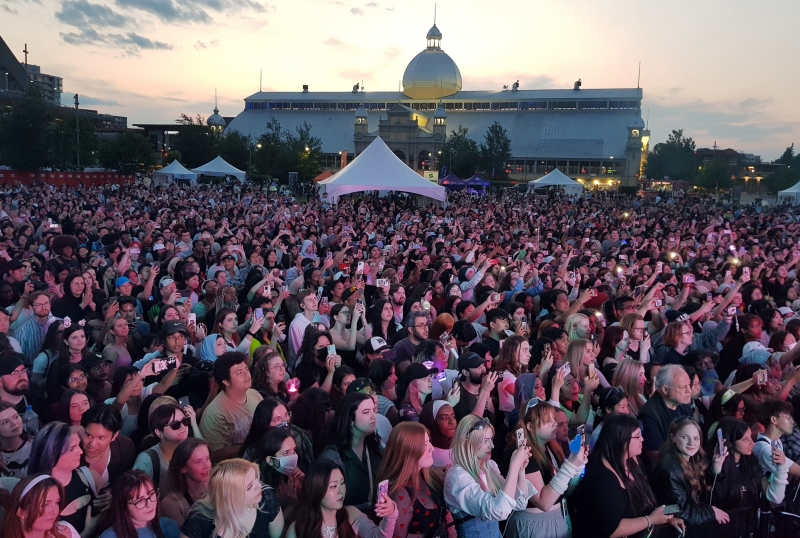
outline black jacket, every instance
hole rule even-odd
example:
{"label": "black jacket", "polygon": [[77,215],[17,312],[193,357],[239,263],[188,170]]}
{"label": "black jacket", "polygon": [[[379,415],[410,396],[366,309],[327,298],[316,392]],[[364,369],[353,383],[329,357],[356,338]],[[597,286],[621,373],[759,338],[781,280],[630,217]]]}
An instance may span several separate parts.
{"label": "black jacket", "polygon": [[[684,475],[683,470],[676,456],[668,453],[662,453],[655,467],[650,481],[659,504],[668,505],[677,504],[681,511],[675,516],[682,518],[688,526],[699,525],[716,522],[714,511],[710,505],[697,503],[692,500],[691,493],[692,489]],[[707,495],[701,493],[700,498],[704,499]]]}

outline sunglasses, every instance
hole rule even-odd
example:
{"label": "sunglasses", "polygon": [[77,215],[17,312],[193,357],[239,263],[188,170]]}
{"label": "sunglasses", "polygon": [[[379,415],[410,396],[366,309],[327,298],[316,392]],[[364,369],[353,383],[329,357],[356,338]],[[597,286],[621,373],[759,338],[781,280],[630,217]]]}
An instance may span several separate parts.
{"label": "sunglasses", "polygon": [[528,411],[533,408],[541,402],[541,400],[537,397],[533,397],[535,398],[530,399],[527,404],[526,406],[525,413],[527,414]]}
{"label": "sunglasses", "polygon": [[483,418],[474,424],[470,429],[467,435],[469,435],[475,431],[481,431],[485,428],[491,426],[490,422],[487,418]]}
{"label": "sunglasses", "polygon": [[169,428],[176,431],[180,429],[182,425],[183,426],[189,427],[191,424],[191,419],[187,417],[180,421],[175,421],[169,424],[168,425]]}

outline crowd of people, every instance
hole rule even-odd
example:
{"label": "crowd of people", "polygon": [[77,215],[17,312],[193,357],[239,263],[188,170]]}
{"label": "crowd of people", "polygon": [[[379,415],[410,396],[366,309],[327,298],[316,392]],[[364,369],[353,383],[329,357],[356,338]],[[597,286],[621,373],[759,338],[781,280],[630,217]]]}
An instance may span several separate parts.
{"label": "crowd of people", "polygon": [[736,207],[701,197],[669,202],[601,195],[535,197],[510,189],[480,197],[456,193],[443,205],[419,205],[414,197],[357,195],[334,204],[312,195],[306,202],[248,185],[146,187],[139,184],[69,189],[43,184],[0,188],[0,500],[4,510],[4,538],[348,538],[558,538],[798,536],[800,376],[800,223],[789,208]]}

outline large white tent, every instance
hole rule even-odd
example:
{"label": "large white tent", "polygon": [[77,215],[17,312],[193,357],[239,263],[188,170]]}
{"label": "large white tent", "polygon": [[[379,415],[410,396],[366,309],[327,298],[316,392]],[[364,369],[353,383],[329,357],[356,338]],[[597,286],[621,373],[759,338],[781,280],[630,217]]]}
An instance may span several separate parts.
{"label": "large white tent", "polygon": [[423,178],[412,170],[393,153],[379,136],[367,148],[342,170],[317,184],[319,191],[327,194],[327,199],[335,204],[339,197],[348,194],[372,190],[405,192],[425,196],[441,202],[447,201],[445,187],[439,186]]}
{"label": "large white tent", "polygon": [[555,169],[543,177],[528,182],[528,193],[536,188],[553,186],[564,189],[566,196],[578,196],[583,192],[584,188],[581,184],[573,180],[564,174],[559,169]]}
{"label": "large white tent", "polygon": [[789,203],[795,205],[800,204],[800,183],[798,183],[793,186],[789,188],[778,193],[778,204]]}
{"label": "large white tent", "polygon": [[233,176],[242,181],[244,181],[247,173],[234,167],[219,156],[208,163],[192,170],[198,175],[214,176],[218,177]]}
{"label": "large white tent", "polygon": [[193,182],[195,182],[197,178],[197,174],[185,168],[175,159],[171,164],[153,173],[153,181],[154,185],[163,185],[175,180],[187,180]]}

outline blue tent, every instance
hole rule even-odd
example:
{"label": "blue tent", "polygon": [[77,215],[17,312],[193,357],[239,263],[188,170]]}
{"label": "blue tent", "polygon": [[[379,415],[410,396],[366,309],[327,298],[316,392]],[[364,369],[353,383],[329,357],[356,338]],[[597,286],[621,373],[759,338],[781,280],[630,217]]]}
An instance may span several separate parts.
{"label": "blue tent", "polygon": [[440,179],[438,183],[443,186],[453,188],[462,188],[466,186],[465,182],[452,173],[451,173],[445,177]]}
{"label": "blue tent", "polygon": [[490,186],[490,182],[482,178],[477,174],[468,179],[464,181],[465,185],[469,187],[476,188],[484,188]]}

